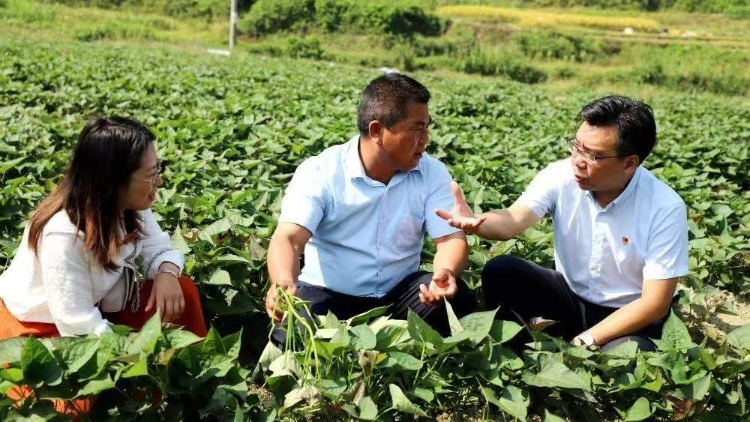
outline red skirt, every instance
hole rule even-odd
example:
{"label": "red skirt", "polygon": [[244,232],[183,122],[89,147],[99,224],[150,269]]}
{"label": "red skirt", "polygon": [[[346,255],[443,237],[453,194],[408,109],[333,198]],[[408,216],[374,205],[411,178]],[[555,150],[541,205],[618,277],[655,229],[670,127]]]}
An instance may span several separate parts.
{"label": "red skirt", "polygon": [[[19,321],[7,308],[2,300],[0,300],[0,340],[16,337],[33,335],[38,338],[60,337],[59,332],[54,324],[50,323],[28,322]],[[204,337],[207,333],[198,291],[193,281],[185,276],[181,276],[179,282],[182,289],[185,301],[185,307],[182,314],[175,324],[181,326],[199,336]],[[124,311],[104,314],[105,318],[112,323],[129,326],[135,329],[140,329],[156,311],[145,312],[145,308],[153,286],[153,280],[147,280],[141,290],[141,308],[138,312],[132,313],[128,305]],[[58,412],[74,415],[88,413],[95,399],[91,398],[71,400],[56,399],[52,400]],[[22,400],[28,397],[33,390],[29,387],[14,387],[6,393],[7,397],[16,401]]]}

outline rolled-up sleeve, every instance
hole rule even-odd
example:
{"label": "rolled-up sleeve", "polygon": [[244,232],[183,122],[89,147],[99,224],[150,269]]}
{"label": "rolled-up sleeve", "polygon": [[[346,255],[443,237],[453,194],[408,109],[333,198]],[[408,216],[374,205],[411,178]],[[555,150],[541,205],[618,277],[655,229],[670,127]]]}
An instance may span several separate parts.
{"label": "rolled-up sleeve", "polygon": [[177,266],[182,271],[184,264],[184,258],[181,252],[172,246],[170,236],[161,230],[151,210],[140,211],[140,214],[143,231],[141,256],[143,260],[143,271],[148,279],[153,279],[158,272],[160,265],[165,262],[169,262]]}
{"label": "rolled-up sleeve", "polygon": [[59,232],[44,233],[39,254],[44,289],[50,314],[58,330],[62,336],[97,334],[111,331],[107,322],[102,316],[98,308],[94,306],[93,289],[88,257],[84,250],[83,240],[79,239],[75,234]]}
{"label": "rolled-up sleeve", "polygon": [[518,202],[526,206],[530,209],[540,218],[544,217],[547,213],[552,213],[555,205],[560,181],[563,178],[558,173],[556,167],[560,163],[554,163],[549,165],[537,174],[529,184],[523,194],[519,197]]}
{"label": "rolled-up sleeve", "polygon": [[308,159],[299,166],[287,188],[282,201],[281,212],[278,223],[286,222],[293,223],[304,227],[314,235],[317,228],[324,215],[327,201],[326,197],[327,191],[322,175],[323,169],[312,159]]}
{"label": "rolled-up sleeve", "polygon": [[648,242],[648,250],[644,260],[643,279],[648,280],[668,279],[686,275],[689,271],[688,264],[689,260],[688,245],[687,211],[684,203],[673,204],[673,205],[661,208],[655,213],[652,227]]}
{"label": "rolled-up sleeve", "polygon": [[452,179],[445,165],[434,159],[434,163],[430,168],[430,173],[427,179],[431,186],[430,193],[425,202],[425,222],[428,235],[433,239],[452,234],[461,231],[461,230],[451,226],[442,218],[435,214],[435,210],[439,209],[444,210],[451,210],[454,205],[454,201],[451,184]]}

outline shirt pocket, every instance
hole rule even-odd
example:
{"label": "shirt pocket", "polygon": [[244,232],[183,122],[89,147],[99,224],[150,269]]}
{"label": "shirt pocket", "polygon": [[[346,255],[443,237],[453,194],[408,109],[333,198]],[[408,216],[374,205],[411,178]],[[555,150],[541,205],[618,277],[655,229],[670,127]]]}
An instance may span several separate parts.
{"label": "shirt pocket", "polygon": [[394,243],[398,251],[403,251],[405,252],[415,248],[421,249],[424,232],[424,228],[425,220],[424,216],[417,213],[410,213],[403,216],[394,227]]}

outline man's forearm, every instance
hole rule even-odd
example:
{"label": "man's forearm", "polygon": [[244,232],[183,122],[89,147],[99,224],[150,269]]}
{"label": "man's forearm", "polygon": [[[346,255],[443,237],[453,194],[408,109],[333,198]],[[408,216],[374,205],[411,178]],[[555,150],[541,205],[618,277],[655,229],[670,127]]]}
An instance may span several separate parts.
{"label": "man's forearm", "polygon": [[296,248],[291,242],[284,238],[272,237],[269,247],[267,257],[267,263],[270,280],[276,285],[284,287],[295,284],[300,271],[299,260],[301,251]]}
{"label": "man's forearm", "polygon": [[468,247],[465,236],[461,231],[452,237],[436,245],[436,251],[433,262],[433,271],[442,268],[452,271],[456,277],[465,267],[468,256]]}
{"label": "man's forearm", "polygon": [[660,303],[646,301],[642,297],[617,310],[588,330],[598,345],[602,345],[617,338],[632,334],[638,331],[661,318],[665,315],[664,308]]}

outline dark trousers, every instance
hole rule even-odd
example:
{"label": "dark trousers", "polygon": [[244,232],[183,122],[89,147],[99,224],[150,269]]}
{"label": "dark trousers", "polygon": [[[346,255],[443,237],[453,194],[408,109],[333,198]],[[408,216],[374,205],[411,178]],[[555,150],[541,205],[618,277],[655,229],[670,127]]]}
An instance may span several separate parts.
{"label": "dark trousers", "polygon": [[[388,314],[397,319],[406,319],[409,308],[442,335],[446,336],[450,334],[450,330],[444,301],[432,307],[422,304],[419,298],[420,284],[429,285],[432,278],[432,272],[418,271],[408,275],[398,285],[382,298],[353,296],[339,293],[329,289],[300,282],[297,285],[297,296],[309,303],[310,311],[316,315],[325,315],[330,311],[340,319],[347,319],[377,307],[388,306]],[[474,295],[462,280],[457,279],[458,290],[454,298],[449,300],[454,311],[459,318],[476,310],[476,300]],[[278,347],[283,348],[286,342],[286,324],[283,322],[272,327],[271,342]]]}
{"label": "dark trousers", "polygon": [[[533,317],[541,317],[559,322],[545,330],[548,334],[559,336],[567,340],[572,340],[575,336],[597,324],[618,309],[591,303],[577,296],[569,287],[562,274],[517,257],[505,255],[496,257],[487,262],[482,272],[482,283],[486,307],[492,308],[500,306],[499,319],[518,321],[517,313],[525,323]],[[661,337],[661,332],[667,316],[630,335],[615,339],[601,346],[602,350],[606,350],[628,341],[637,341],[640,350],[647,351],[655,350],[655,344],[649,339],[657,339]]]}

